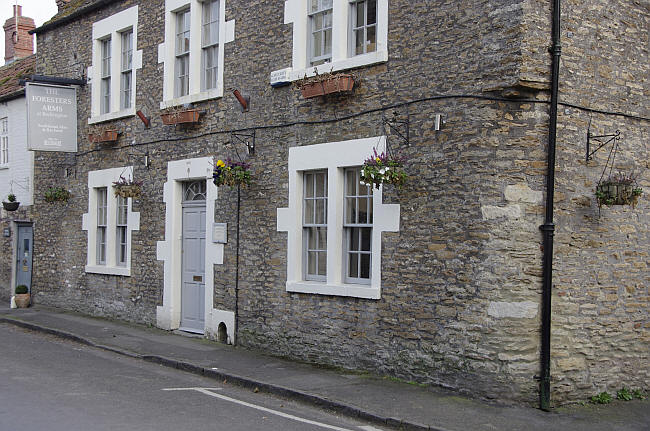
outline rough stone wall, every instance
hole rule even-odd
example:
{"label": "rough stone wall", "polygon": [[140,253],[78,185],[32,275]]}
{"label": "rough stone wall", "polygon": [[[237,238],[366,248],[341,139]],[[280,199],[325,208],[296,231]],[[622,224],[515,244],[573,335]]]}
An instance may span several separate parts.
{"label": "rough stone wall", "polygon": [[[650,212],[649,208],[650,178],[650,90],[649,53],[650,3],[641,1],[588,2],[573,0],[563,4],[562,49],[560,101],[604,111],[618,112],[644,118],[588,112],[565,105],[560,107],[558,123],[558,151],[556,201],[556,245],[552,351],[553,396],[559,402],[584,398],[603,391],[614,393],[622,387],[650,388],[650,301]],[[635,208],[627,206],[597,207],[593,193],[610,156],[611,145],[599,150],[589,162],[585,163],[586,135],[590,124],[593,135],[609,134],[619,130],[621,135],[612,173],[633,173],[645,192]]]}
{"label": "rough stone wall", "polygon": [[[143,68],[138,71],[136,106],[153,120],[149,130],[135,117],[111,122],[124,132],[114,148],[99,147],[88,142],[89,87],[79,89],[79,153],[76,157],[38,152],[36,162],[37,191],[54,182],[72,189],[74,197],[66,206],[51,208],[37,198],[34,289],[39,302],[141,322],[155,322],[156,305],[162,305],[163,265],[156,258],[156,242],[164,239],[165,207],[161,199],[167,161],[206,156],[231,157],[246,153],[243,144],[230,144],[229,130],[266,126],[256,131],[256,154],[247,160],[252,164],[254,185],[241,191],[240,228],[239,340],[242,345],[309,361],[374,371],[426,383],[436,383],[480,396],[534,403],[537,398],[541,276],[540,224],[543,220],[543,197],[546,170],[547,94],[528,92],[528,102],[501,98],[490,90],[518,88],[522,81],[544,82],[550,21],[543,2],[474,2],[472,9],[458,2],[390,1],[389,61],[385,64],[353,70],[361,85],[350,95],[304,100],[293,86],[272,89],[268,84],[270,71],[291,65],[291,26],[283,24],[283,1],[226,1],[226,20],[235,19],[235,41],[225,45],[224,97],[196,104],[207,112],[198,125],[185,128],[163,126],[159,117],[163,66],[157,62],[158,44],[163,41],[163,1],[152,1],[140,8],[138,48],[143,50]],[[285,292],[287,233],[277,232],[276,209],[288,206],[287,160],[289,147],[381,135],[381,116],[396,113],[410,120],[410,145],[392,135],[390,144],[408,159],[409,184],[401,190],[385,187],[384,202],[401,204],[400,232],[382,235],[382,299],[378,301],[340,297]],[[85,274],[86,232],[81,230],[81,215],[88,211],[87,171],[134,164],[136,177],[145,180],[143,194],[133,205],[141,217],[140,230],[132,234],[132,277]],[[63,27],[39,35],[39,73],[75,77],[90,64],[91,23],[133,5],[135,1],[118,2]],[[234,311],[235,285],[236,190],[220,188],[215,221],[229,223],[223,265],[215,266],[214,307]],[[581,226],[585,206],[564,208],[578,193],[582,202],[593,193],[593,172],[561,149],[558,173],[558,219],[565,218],[568,226]],[[574,309],[589,298],[584,273],[574,272],[583,255],[559,226],[556,285],[572,286],[584,295],[565,304],[556,298],[555,333],[562,334],[564,320],[574,321]],[[562,403],[570,394],[591,395],[603,377],[581,381],[584,371],[564,368],[561,359],[575,357],[558,339],[554,343],[557,401]],[[647,218],[628,223],[640,233],[635,256],[618,255],[641,276],[633,298],[619,295],[620,310],[647,301],[647,255],[642,255],[647,239]],[[600,334],[608,321],[585,315],[576,339],[585,343],[601,370],[607,369],[598,349],[612,341]],[[623,349],[647,350],[647,306],[640,307],[631,330],[620,331]],[[582,153],[584,111],[576,110],[578,121],[561,116],[561,138],[574,133],[572,152]],[[251,95],[251,111],[242,115],[229,90],[236,88]],[[433,116],[439,112],[447,122],[440,132],[433,131]],[[624,233],[617,233],[615,251],[628,247]],[[646,345],[628,340],[643,328]],[[591,179],[591,184],[571,185],[576,174]],[[146,170],[141,159],[148,150],[152,166]],[[622,380],[630,365],[609,378]],[[532,34],[545,43],[543,48],[527,39]],[[74,174],[64,179],[63,167],[72,166]],[[636,381],[647,386],[648,378],[637,372]],[[492,98],[459,97],[465,93]],[[600,248],[611,253],[608,240]],[[587,207],[594,214],[593,199]]]}

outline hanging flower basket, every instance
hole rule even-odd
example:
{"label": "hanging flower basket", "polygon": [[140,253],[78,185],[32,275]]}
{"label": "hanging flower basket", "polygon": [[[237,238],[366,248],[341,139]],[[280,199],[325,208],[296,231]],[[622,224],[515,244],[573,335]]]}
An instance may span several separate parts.
{"label": "hanging flower basket", "polygon": [[401,188],[406,182],[408,177],[403,168],[403,160],[399,158],[389,155],[385,152],[378,153],[376,147],[371,155],[364,163],[361,170],[360,181],[365,185],[370,186],[374,185],[377,189],[383,184],[392,184]]}
{"label": "hanging flower basket", "polygon": [[131,178],[127,178],[120,176],[119,180],[114,182],[113,183],[114,192],[115,196],[120,196],[124,198],[136,198],[140,197],[142,190],[142,181],[136,181]]}
{"label": "hanging flower basket", "polygon": [[164,125],[171,125],[192,123],[196,123],[199,121],[200,113],[199,109],[189,109],[185,110],[176,110],[168,112],[162,113],[161,116]]}
{"label": "hanging flower basket", "polygon": [[88,140],[92,143],[115,143],[118,138],[120,133],[116,130],[107,130],[96,133],[88,133]]}
{"label": "hanging flower basket", "polygon": [[53,203],[58,201],[67,202],[72,195],[69,191],[62,187],[56,186],[51,187],[45,192],[44,197],[45,201],[49,203]]}
{"label": "hanging flower basket", "polygon": [[250,165],[244,162],[238,162],[228,159],[224,162],[223,160],[218,160],[213,171],[213,181],[216,186],[221,186],[225,185],[233,187],[240,185],[245,187],[251,184],[251,176]]}
{"label": "hanging flower basket", "polygon": [[3,207],[6,211],[15,211],[19,208],[20,202],[18,202],[17,203],[15,194],[11,193],[7,196],[7,201],[3,201],[2,203]]}
{"label": "hanging flower basket", "polygon": [[339,93],[352,91],[354,86],[354,79],[352,75],[346,74],[339,74],[333,75],[328,73],[323,75],[317,75],[313,77],[306,78],[298,83],[299,87],[301,91],[302,97],[306,99],[335,93]]}
{"label": "hanging flower basket", "polygon": [[614,205],[630,205],[634,207],[638,202],[639,197],[644,193],[641,188],[636,185],[635,179],[631,176],[627,176],[624,174],[618,174],[610,177],[606,180],[599,183],[596,190],[596,196],[599,206],[605,205],[609,206]]}
{"label": "hanging flower basket", "polygon": [[6,211],[15,211],[19,208],[20,202],[7,202],[3,201],[2,203],[3,207]]}

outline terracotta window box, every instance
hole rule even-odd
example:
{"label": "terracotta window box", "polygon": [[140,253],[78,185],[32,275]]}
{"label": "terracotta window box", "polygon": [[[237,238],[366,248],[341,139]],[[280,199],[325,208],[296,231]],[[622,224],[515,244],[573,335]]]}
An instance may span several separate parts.
{"label": "terracotta window box", "polygon": [[189,109],[189,110],[170,112],[161,114],[161,118],[164,125],[171,125],[192,123],[196,123],[199,121],[200,113],[199,109]]}
{"label": "terracotta window box", "polygon": [[120,133],[116,130],[108,130],[98,133],[89,133],[88,138],[91,143],[115,143],[117,140]]}
{"label": "terracotta window box", "polygon": [[347,74],[338,75],[326,77],[313,81],[308,81],[301,86],[302,97],[306,99],[325,95],[352,91],[354,84],[354,80],[352,76]]}

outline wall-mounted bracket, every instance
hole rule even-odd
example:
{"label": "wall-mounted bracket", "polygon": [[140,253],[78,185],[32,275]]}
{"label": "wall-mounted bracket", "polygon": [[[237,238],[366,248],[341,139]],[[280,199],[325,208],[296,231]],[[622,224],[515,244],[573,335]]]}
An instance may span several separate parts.
{"label": "wall-mounted bracket", "polygon": [[389,143],[390,139],[387,133],[389,131],[395,134],[399,138],[401,142],[408,146],[410,145],[410,134],[409,130],[410,120],[410,113],[407,111],[405,118],[400,116],[396,110],[393,114],[392,118],[387,118],[384,113],[382,117],[382,135],[386,136],[386,144],[387,152],[390,153],[391,151]]}
{"label": "wall-mounted bracket", "polygon": [[[590,130],[587,131],[586,152],[586,161],[588,162],[596,152],[605,146],[613,142],[620,140],[620,131],[616,130],[614,134],[595,135],[591,134]],[[591,150],[592,141],[594,141],[597,146],[595,149]]]}
{"label": "wall-mounted bracket", "polygon": [[243,143],[247,146],[248,154],[253,156],[255,149],[255,144],[256,132],[254,128],[250,133],[236,132],[232,132],[230,136],[233,143],[235,138],[239,143]]}

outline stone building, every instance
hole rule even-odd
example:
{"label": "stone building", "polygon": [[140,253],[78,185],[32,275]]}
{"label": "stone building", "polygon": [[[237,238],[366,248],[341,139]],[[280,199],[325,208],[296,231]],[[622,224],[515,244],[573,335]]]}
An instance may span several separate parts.
{"label": "stone building", "polygon": [[4,22],[5,40],[5,65],[0,68],[0,197],[4,202],[8,201],[8,195],[13,194],[20,204],[17,210],[0,209],[0,230],[3,234],[0,238],[0,300],[8,304],[13,293],[15,286],[23,284],[29,287],[31,282],[32,258],[32,210],[34,177],[33,172],[33,153],[27,150],[27,113],[25,103],[25,89],[19,80],[33,74],[36,57],[33,53],[33,36],[28,32],[35,28],[34,19],[22,16],[22,7],[16,4],[13,8],[13,16]]}
{"label": "stone building", "polygon": [[[36,153],[34,301],[87,313],[203,333],[208,337],[301,360],[379,373],[505,401],[535,403],[539,394],[543,271],[541,226],[544,222],[550,118],[552,1],[444,2],[389,0],[241,1],[158,0],[62,1],[59,14],[35,31],[38,37],[37,74],[86,80],[78,89],[78,153]],[[646,1],[573,1],[562,11],[560,32],[562,41],[553,214],[556,222],[553,268],[551,347],[552,403],[559,404],[623,387],[646,388],[650,385],[649,250],[650,215],[646,195],[633,206],[599,206],[594,194],[605,167],[618,171],[633,174],[639,187],[649,190],[648,34],[650,9]],[[359,183],[359,168],[372,153],[386,148],[403,159],[408,180],[404,186],[367,187]],[[253,182],[247,187],[215,186],[212,180],[217,161],[230,159],[249,163]],[[298,87],[316,72],[325,93],[328,74],[351,73],[354,89],[305,99]],[[121,178],[142,182],[140,196],[126,199],[114,195],[112,185]],[[41,191],[54,184],[73,191],[71,200],[52,204],[43,201]],[[592,150],[618,129],[621,136],[585,158],[588,132]],[[194,123],[163,125],[164,112],[172,123],[186,117]],[[96,142],[111,131],[119,133],[114,141]]]}

